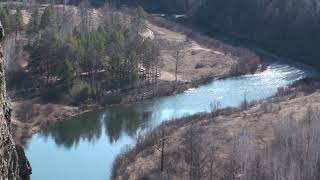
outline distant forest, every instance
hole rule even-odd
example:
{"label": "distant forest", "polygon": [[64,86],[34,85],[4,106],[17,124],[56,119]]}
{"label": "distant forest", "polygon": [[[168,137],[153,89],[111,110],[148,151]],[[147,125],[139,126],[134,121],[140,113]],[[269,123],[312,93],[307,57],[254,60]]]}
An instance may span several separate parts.
{"label": "distant forest", "polygon": [[184,13],[192,15],[193,24],[199,27],[206,32],[214,36],[218,32],[238,39],[255,43],[260,47],[262,47],[277,54],[301,61],[302,62],[320,67],[320,53],[319,49],[320,45],[320,0],[226,0],[136,0],[121,0],[122,3],[127,2],[135,3],[144,7],[146,10],[155,12],[159,11],[173,13]]}
{"label": "distant forest", "polygon": [[[211,35],[215,36],[217,32],[243,40],[255,43],[260,47],[276,53],[282,56],[286,56],[299,61],[320,67],[320,53],[319,49],[320,45],[320,0],[225,0],[89,0],[93,6],[101,6],[107,2],[112,3],[117,6],[128,5],[137,5],[141,6],[146,10],[153,13],[166,13],[187,14],[193,17],[192,20],[193,24],[200,28]],[[71,4],[77,4],[81,2],[80,0],[67,0]],[[64,0],[60,0],[62,4]]]}
{"label": "distant forest", "polygon": [[316,0],[229,0],[207,0],[198,10],[194,17],[194,22],[209,31],[218,31],[229,34],[238,38],[255,42],[259,45],[278,54],[296,59],[306,63],[320,67],[320,53],[319,49],[320,45],[320,1]]}
{"label": "distant forest", "polygon": [[[105,4],[106,3],[111,3],[119,7],[124,5],[133,6],[141,6],[146,10],[150,12],[157,13],[173,13],[180,14],[188,12],[196,7],[198,7],[199,2],[206,1],[204,0],[87,0],[94,6],[101,6]],[[65,3],[77,5],[81,3],[84,0],[56,0],[53,2],[58,3]],[[37,0],[37,2],[46,3],[50,2],[50,0]]]}

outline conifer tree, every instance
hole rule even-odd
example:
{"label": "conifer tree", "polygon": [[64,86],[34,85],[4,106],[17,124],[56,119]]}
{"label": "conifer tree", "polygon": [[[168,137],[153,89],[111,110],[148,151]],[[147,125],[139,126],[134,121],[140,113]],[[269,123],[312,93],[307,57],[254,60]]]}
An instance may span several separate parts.
{"label": "conifer tree", "polygon": [[4,29],[5,29],[7,34],[9,34],[11,32],[10,27],[10,20],[8,12],[5,8],[0,8],[0,19]]}
{"label": "conifer tree", "polygon": [[40,28],[40,23],[41,17],[40,12],[38,7],[36,7],[33,12],[30,19],[27,29],[27,33],[29,34],[33,34],[38,32]]}
{"label": "conifer tree", "polygon": [[19,8],[18,10],[17,8],[16,12],[13,17],[12,27],[14,32],[15,32],[16,35],[24,29],[23,16]]}
{"label": "conifer tree", "polygon": [[55,13],[54,6],[52,5],[50,5],[46,7],[41,18],[40,25],[40,29],[44,29],[49,26],[51,26],[57,23],[56,15]]}

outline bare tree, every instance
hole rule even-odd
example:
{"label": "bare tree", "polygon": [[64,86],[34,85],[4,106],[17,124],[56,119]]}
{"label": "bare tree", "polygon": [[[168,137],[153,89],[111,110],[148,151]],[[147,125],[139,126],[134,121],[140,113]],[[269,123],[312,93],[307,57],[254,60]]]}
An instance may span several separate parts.
{"label": "bare tree", "polygon": [[210,103],[211,116],[212,115],[214,117],[217,115],[218,111],[221,106],[221,103],[219,101],[215,100],[214,101]]}
{"label": "bare tree", "polygon": [[164,163],[165,153],[165,149],[167,142],[169,138],[167,135],[166,130],[164,127],[161,127],[156,133],[156,138],[157,142],[155,143],[154,148],[160,152],[160,171],[163,172],[164,170]]}
{"label": "bare tree", "polygon": [[67,11],[63,11],[63,12],[57,14],[58,16],[59,23],[61,26],[61,27],[63,34],[64,35],[66,36],[72,33],[77,24],[76,19],[77,13],[75,8],[73,7],[66,7],[67,9]]}
{"label": "bare tree", "polygon": [[177,46],[176,47],[174,51],[174,55],[175,71],[175,80],[177,83],[178,77],[178,70],[181,63],[182,55],[181,50],[182,52],[181,47]]}
{"label": "bare tree", "polygon": [[194,180],[198,180],[204,177],[206,177],[206,171],[208,163],[208,155],[205,151],[206,149],[202,143],[202,139],[199,133],[199,127],[196,125],[192,123],[186,130],[183,135],[182,150],[185,162],[187,163],[188,167],[186,170],[188,172],[190,179]]}
{"label": "bare tree", "polygon": [[320,143],[320,116],[318,111],[311,107],[308,107],[302,121],[299,121],[290,116],[281,121],[280,125],[274,129],[274,140],[262,150],[256,146],[252,146],[250,135],[244,132],[240,133],[240,135],[234,146],[230,156],[230,160],[225,169],[225,179],[236,179],[234,178],[253,180],[259,179],[263,180],[274,179],[279,180],[283,179],[298,180],[302,179],[311,180],[316,180],[320,178],[320,155],[319,151]]}
{"label": "bare tree", "polygon": [[90,2],[88,0],[84,0],[80,3],[79,8],[81,21],[80,24],[80,31],[84,33],[88,33],[90,31],[91,27],[91,22],[92,16],[91,18],[92,14],[90,13],[92,13],[90,9]]}
{"label": "bare tree", "polygon": [[240,167],[237,155],[237,145],[234,141],[233,146],[233,148],[227,160],[223,169],[224,169],[224,174],[223,179],[229,180],[228,179],[232,180],[236,179],[237,176],[239,171]]}
{"label": "bare tree", "polygon": [[208,178],[209,180],[213,180],[214,176],[215,178],[216,172],[215,174],[216,167],[216,163],[215,163],[217,159],[216,156],[218,148],[219,147],[217,147],[213,145],[209,145],[207,155],[208,153],[208,171],[207,175],[208,173]]}
{"label": "bare tree", "polygon": [[184,41],[178,42],[172,45],[171,50],[172,48],[173,54],[173,58],[175,66],[175,80],[177,83],[178,77],[179,69],[182,63],[182,62],[184,55],[184,48],[188,45],[189,41],[189,40],[187,37]]}

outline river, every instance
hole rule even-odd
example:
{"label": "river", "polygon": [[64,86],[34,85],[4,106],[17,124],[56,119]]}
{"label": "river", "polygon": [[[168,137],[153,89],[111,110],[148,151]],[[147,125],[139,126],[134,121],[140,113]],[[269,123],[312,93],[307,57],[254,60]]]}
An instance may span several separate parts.
{"label": "river", "polygon": [[47,126],[29,140],[26,146],[26,152],[33,168],[32,180],[104,180],[109,179],[111,174],[112,164],[117,155],[128,145],[133,145],[135,141],[135,137],[138,132],[158,125],[162,122],[170,119],[192,114],[199,112],[210,111],[210,104],[214,101],[219,101],[222,107],[237,106],[243,101],[245,94],[249,101],[256,100],[260,100],[271,96],[275,94],[278,88],[288,85],[302,78],[313,76],[315,73],[307,67],[290,65],[278,63],[271,63],[264,72],[216,81],[199,87],[194,89],[190,89],[181,94],[165,97],[158,98],[154,100],[133,105],[126,105],[110,108],[100,111],[87,113],[78,117],[59,123]]}

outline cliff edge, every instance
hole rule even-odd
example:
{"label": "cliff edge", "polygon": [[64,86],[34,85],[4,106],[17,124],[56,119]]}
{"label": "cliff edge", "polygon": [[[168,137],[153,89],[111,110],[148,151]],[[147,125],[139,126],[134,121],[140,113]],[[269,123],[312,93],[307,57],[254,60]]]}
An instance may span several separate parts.
{"label": "cliff edge", "polygon": [[[10,105],[7,99],[6,93],[5,72],[5,62],[4,62],[2,46],[0,44],[0,180],[25,180],[29,179],[29,174],[31,174],[31,169],[28,161],[25,156],[23,148],[19,145],[16,145],[12,137],[11,132],[11,110]],[[0,41],[2,41],[4,34],[3,28],[0,21]],[[24,169],[28,169],[28,172],[26,174]]]}

